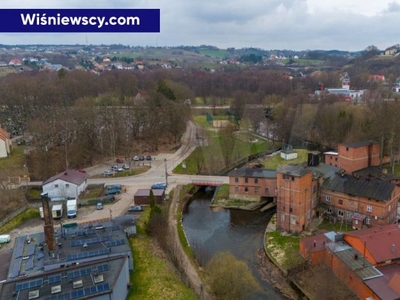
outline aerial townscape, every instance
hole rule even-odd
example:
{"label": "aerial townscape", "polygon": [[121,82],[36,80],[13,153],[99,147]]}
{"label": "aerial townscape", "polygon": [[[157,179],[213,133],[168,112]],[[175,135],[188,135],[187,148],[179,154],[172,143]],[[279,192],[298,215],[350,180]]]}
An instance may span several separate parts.
{"label": "aerial townscape", "polygon": [[400,43],[381,50],[371,45],[360,51],[322,50],[265,50],[257,48],[219,48],[210,45],[165,47],[126,46],[121,44],[86,45],[0,45],[0,265],[0,299],[183,299],[400,299]]}

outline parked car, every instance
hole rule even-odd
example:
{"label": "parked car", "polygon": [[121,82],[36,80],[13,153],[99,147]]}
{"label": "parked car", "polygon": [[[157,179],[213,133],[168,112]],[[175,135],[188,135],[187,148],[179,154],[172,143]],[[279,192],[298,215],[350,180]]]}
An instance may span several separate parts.
{"label": "parked car", "polygon": [[104,170],[104,171],[100,173],[104,176],[112,176],[113,175],[112,171],[108,170]]}
{"label": "parked car", "polygon": [[142,206],[138,205],[134,205],[136,206],[131,206],[128,208],[128,212],[142,212],[143,210]]}
{"label": "parked car", "polygon": [[150,161],[151,159],[152,161],[152,158],[149,154],[147,157],[146,155],[146,160]]}
{"label": "parked car", "polygon": [[103,209],[103,205],[102,202],[98,202],[96,206],[97,211],[98,210],[102,210]]}
{"label": "parked car", "polygon": [[161,182],[158,182],[154,184],[151,186],[151,189],[166,189],[167,187],[167,185],[166,184]]}
{"label": "parked car", "polygon": [[11,240],[11,236],[8,234],[3,234],[5,235],[0,235],[0,244],[2,244],[9,243]]}
{"label": "parked car", "polygon": [[130,168],[130,166],[126,164],[123,164],[122,167],[124,170],[129,170]]}
{"label": "parked car", "polygon": [[145,159],[145,157],[143,156],[139,156],[139,160],[142,161],[146,160]]}
{"label": "parked car", "polygon": [[112,189],[107,189],[104,194],[105,196],[112,195],[120,194],[121,192],[121,190],[119,189],[115,189],[116,188]]}
{"label": "parked car", "polygon": [[117,189],[121,190],[122,189],[122,185],[120,184],[112,184],[114,185],[107,186],[107,190]]}
{"label": "parked car", "polygon": [[139,156],[135,156],[131,159],[134,161],[139,161]]}
{"label": "parked car", "polygon": [[113,166],[111,169],[113,170],[111,171],[118,172],[122,172],[123,171],[122,167],[117,166]]}
{"label": "parked car", "polygon": [[121,158],[117,158],[116,161],[116,163],[122,163],[125,161]]}

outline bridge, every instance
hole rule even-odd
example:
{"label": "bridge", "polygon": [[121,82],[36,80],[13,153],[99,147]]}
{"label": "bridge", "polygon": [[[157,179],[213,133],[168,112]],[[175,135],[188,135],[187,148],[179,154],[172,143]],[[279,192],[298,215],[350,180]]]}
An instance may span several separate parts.
{"label": "bridge", "polygon": [[196,186],[219,186],[223,184],[225,183],[222,181],[208,181],[196,180],[192,180],[192,184]]}

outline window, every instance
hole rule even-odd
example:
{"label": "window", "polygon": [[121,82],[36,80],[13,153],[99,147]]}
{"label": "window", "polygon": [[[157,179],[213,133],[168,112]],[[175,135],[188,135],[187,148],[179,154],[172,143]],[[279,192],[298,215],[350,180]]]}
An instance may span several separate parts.
{"label": "window", "polygon": [[69,184],[65,184],[65,187],[68,188],[69,188]]}
{"label": "window", "polygon": [[254,178],[254,183],[257,184],[258,182],[258,178]]}
{"label": "window", "polygon": [[58,184],[55,184],[55,188],[58,188]]}
{"label": "window", "polygon": [[388,206],[388,210],[390,213],[391,209],[391,205]]}
{"label": "window", "polygon": [[245,178],[245,183],[248,183],[248,178]]}
{"label": "window", "polygon": [[285,216],[283,213],[281,216],[281,222],[284,222],[285,220]]}
{"label": "window", "polygon": [[372,212],[372,206],[371,205],[367,205],[367,209],[366,207],[367,212]]}
{"label": "window", "polygon": [[292,207],[290,207],[289,212],[292,213],[293,211]]}
{"label": "window", "polygon": [[255,187],[254,189],[254,193],[257,194],[258,194],[258,187]]}
{"label": "window", "polygon": [[294,181],[294,177],[289,175],[283,174],[283,179],[285,180]]}
{"label": "window", "polygon": [[248,193],[248,187],[244,187],[246,188],[244,189],[245,193]]}
{"label": "window", "polygon": [[364,220],[366,220],[366,224],[369,225],[371,225],[371,218],[368,217]]}
{"label": "window", "polygon": [[346,151],[349,151],[349,149],[350,148],[346,147]]}
{"label": "window", "polygon": [[336,156],[335,161],[337,161],[338,160]]}
{"label": "window", "polygon": [[332,208],[330,207],[328,207],[327,210],[328,213],[332,213]]}
{"label": "window", "polygon": [[351,219],[353,217],[353,213],[351,212],[347,212],[347,219]]}
{"label": "window", "polygon": [[341,199],[339,199],[338,202],[339,205],[343,205],[343,200]]}
{"label": "window", "polygon": [[239,191],[239,187],[235,186],[235,193],[238,193]]}
{"label": "window", "polygon": [[237,177],[235,177],[235,183],[238,183],[239,182],[239,178]]}
{"label": "window", "polygon": [[269,189],[267,188],[265,188],[265,194],[269,194]]}
{"label": "window", "polygon": [[344,211],[342,210],[338,210],[338,216],[343,217],[344,215]]}
{"label": "window", "polygon": [[331,202],[331,196],[327,195],[326,196],[326,202]]}

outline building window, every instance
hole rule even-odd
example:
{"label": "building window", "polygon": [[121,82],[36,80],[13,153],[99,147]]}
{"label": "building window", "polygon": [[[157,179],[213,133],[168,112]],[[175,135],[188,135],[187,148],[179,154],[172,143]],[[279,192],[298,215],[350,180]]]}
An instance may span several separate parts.
{"label": "building window", "polygon": [[255,187],[254,189],[254,193],[257,194],[258,194],[258,187]]}
{"label": "building window", "polygon": [[343,200],[341,199],[339,199],[338,202],[339,205],[343,205]]}
{"label": "building window", "polygon": [[245,178],[245,183],[248,183],[248,178]]}
{"label": "building window", "polygon": [[248,193],[248,187],[244,187],[246,188],[244,189],[245,193]]}
{"label": "building window", "polygon": [[235,193],[238,193],[239,191],[239,187],[235,186]]}
{"label": "building window", "polygon": [[367,205],[367,209],[366,207],[367,212],[372,212],[372,206],[371,205]]}
{"label": "building window", "polygon": [[281,216],[281,222],[284,222],[285,220],[285,216],[283,213]]}
{"label": "building window", "polygon": [[65,187],[68,188],[69,188],[69,184],[65,184]]}
{"label": "building window", "polygon": [[367,217],[366,219],[366,223],[367,225],[371,225],[371,218]]}
{"label": "building window", "polygon": [[331,196],[327,195],[326,196],[326,202],[331,202]]}
{"label": "building window", "polygon": [[55,184],[55,188],[58,188],[58,184]]}
{"label": "building window", "polygon": [[390,213],[391,209],[391,205],[389,205],[388,210]]}
{"label": "building window", "polygon": [[336,162],[338,160],[336,156],[335,159]]}
{"label": "building window", "polygon": [[350,148],[346,147],[346,151],[349,151],[349,149]]}
{"label": "building window", "polygon": [[342,210],[338,210],[338,216],[343,217],[344,215],[344,211]]}
{"label": "building window", "polygon": [[353,217],[353,213],[351,212],[347,212],[347,219],[351,219]]}
{"label": "building window", "polygon": [[328,207],[327,210],[328,213],[332,213],[332,208],[330,207]]}
{"label": "building window", "polygon": [[293,211],[292,207],[290,207],[289,210],[290,213],[294,212]]}
{"label": "building window", "polygon": [[237,176],[235,179],[235,183],[238,183],[239,182],[239,178]]}
{"label": "building window", "polygon": [[254,178],[254,183],[257,184],[258,182],[258,178]]}
{"label": "building window", "polygon": [[353,208],[354,204],[354,202],[352,200],[350,203],[350,207]]}
{"label": "building window", "polygon": [[265,194],[269,194],[269,189],[267,188],[265,188]]}

